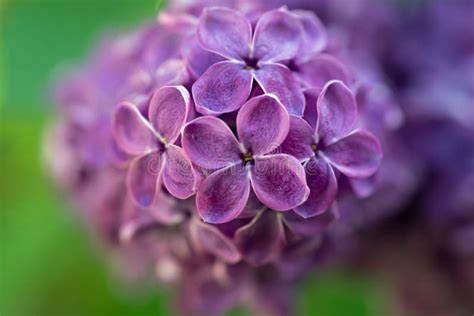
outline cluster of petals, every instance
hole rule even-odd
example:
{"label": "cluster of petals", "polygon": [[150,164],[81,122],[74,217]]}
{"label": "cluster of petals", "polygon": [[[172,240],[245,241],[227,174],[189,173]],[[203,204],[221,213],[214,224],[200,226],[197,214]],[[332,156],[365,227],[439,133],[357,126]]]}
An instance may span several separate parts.
{"label": "cluster of petals", "polygon": [[[187,199],[196,193],[196,211],[206,223],[225,223],[241,216],[251,193],[265,208],[282,212],[293,210],[303,218],[319,215],[328,210],[336,200],[338,171],[347,177],[358,178],[370,177],[376,170],[381,160],[381,150],[377,139],[367,131],[354,129],[357,117],[357,106],[351,90],[341,80],[332,80],[325,83],[305,80],[304,72],[290,70],[290,65],[296,69],[309,60],[313,66],[319,62],[322,75],[314,74],[321,81],[325,76],[336,79],[343,77],[331,59],[316,59],[312,57],[324,47],[325,35],[317,16],[301,11],[291,12],[284,8],[268,11],[259,17],[254,27],[247,17],[237,11],[225,8],[214,7],[204,10],[198,20],[195,30],[200,49],[220,56],[192,85],[192,99],[185,86],[165,86],[153,93],[147,104],[140,106],[127,102],[120,103],[114,112],[112,129],[118,146],[134,159],[128,164],[127,187],[135,202],[142,207],[151,207],[163,184],[167,192],[179,199]],[[225,119],[216,117],[231,112],[237,114]]]}
{"label": "cluster of petals", "polygon": [[[225,311],[241,297],[242,284],[256,292],[254,303],[275,309],[272,285],[279,284],[277,290],[290,291],[294,281],[315,265],[325,240],[322,235],[339,216],[336,200],[340,179],[360,180],[373,176],[383,158],[377,138],[361,128],[354,95],[355,85],[345,66],[329,51],[326,31],[316,15],[308,11],[291,11],[286,8],[249,11],[218,7],[198,9],[198,16],[169,11],[161,13],[157,22],[125,37],[105,43],[92,64],[60,89],[60,102],[65,104],[64,126],[56,131],[59,148],[68,153],[66,164],[57,157],[55,168],[63,181],[70,181],[75,197],[100,232],[131,261],[133,269],[153,270],[162,282],[176,281],[181,287],[191,310],[203,306],[203,314],[213,310],[211,304],[217,304],[216,310]],[[261,274],[273,276],[271,282],[262,280]],[[216,303],[213,295],[222,295],[222,301]]]}
{"label": "cluster of petals", "polygon": [[357,179],[371,177],[379,167],[382,157],[382,151],[378,139],[368,131],[354,128],[357,117],[357,105],[352,93],[341,81],[329,81],[316,98],[313,91],[307,91],[306,95],[309,102],[304,118],[292,116],[288,136],[282,145],[282,151],[294,156],[305,164],[306,176],[311,193],[309,197],[305,203],[295,208],[295,212],[306,218],[320,214],[328,209],[336,198],[337,186],[336,172],[340,172],[347,177]]}
{"label": "cluster of petals", "polygon": [[224,8],[215,7],[204,10],[199,19],[196,30],[197,38],[202,49],[219,55],[222,60],[209,67],[193,86],[193,94],[198,112],[208,115],[218,115],[238,110],[246,101],[250,95],[254,81],[259,85],[264,92],[276,95],[281,102],[287,109],[290,114],[303,115],[305,103],[298,78],[288,66],[288,62],[293,60],[302,61],[321,49],[326,41],[324,31],[319,21],[314,14],[302,11],[291,12],[283,8],[266,12],[257,21],[255,27],[244,15],[237,11]]}
{"label": "cluster of petals", "polygon": [[151,206],[160,190],[162,182],[170,194],[183,200],[193,195],[197,177],[196,177],[189,160],[184,153],[181,147],[174,145],[188,116],[190,100],[189,92],[182,86],[166,86],[157,90],[150,99],[148,107],[148,118],[144,117],[136,106],[128,102],[121,103],[115,111],[113,118],[113,131],[117,143],[123,151],[134,157],[128,168],[127,175],[127,184],[132,196],[138,205],[145,207]]}
{"label": "cluster of petals", "polygon": [[[328,240],[336,257],[350,253],[363,256],[363,248],[378,250],[360,231],[368,229],[387,240],[386,233],[375,225],[403,211],[418,191],[415,226],[431,221],[421,233],[429,246],[434,235],[443,232],[442,253],[451,252],[459,263],[472,253],[472,185],[473,181],[472,100],[472,32],[466,32],[472,23],[472,5],[459,1],[447,4],[439,0],[422,5],[419,12],[408,17],[383,4],[364,0],[351,7],[342,2],[286,0],[285,5],[313,9],[327,25],[339,26],[328,33],[314,12],[277,8],[283,1],[195,0],[160,13],[158,19],[129,34],[106,40],[85,66],[60,83],[56,96],[61,118],[49,139],[52,150],[48,155],[54,176],[71,195],[90,225],[129,261],[133,270],[153,271],[161,282],[175,281],[181,288],[183,315],[223,313],[246,298],[277,315],[285,314],[293,282],[315,266],[315,258]],[[396,54],[386,52],[395,41],[403,48]],[[423,19],[431,21],[417,31],[409,28]],[[355,54],[342,48],[348,39]],[[377,80],[389,78],[385,85]],[[382,163],[382,146],[386,157]],[[369,247],[353,248],[368,243]]]}
{"label": "cluster of petals", "polygon": [[286,110],[276,97],[272,95],[265,94],[251,99],[242,106],[236,118],[237,139],[227,125],[221,120],[212,116],[200,117],[187,124],[183,133],[183,146],[186,153],[193,163],[203,168],[214,170],[200,185],[196,199],[198,211],[205,221],[215,223],[226,222],[235,218],[242,212],[247,202],[251,187],[259,200],[268,208],[278,211],[287,211],[302,203],[307,199],[309,192],[304,176],[304,169],[297,159],[290,155],[282,154],[271,154],[284,140],[288,134],[290,119]]}

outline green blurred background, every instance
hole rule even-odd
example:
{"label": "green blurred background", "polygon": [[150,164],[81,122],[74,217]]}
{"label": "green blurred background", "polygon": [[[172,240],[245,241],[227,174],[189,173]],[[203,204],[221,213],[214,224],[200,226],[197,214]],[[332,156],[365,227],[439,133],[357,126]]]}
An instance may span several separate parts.
{"label": "green blurred background", "polygon": [[[53,72],[61,65],[80,60],[100,35],[108,29],[133,27],[140,20],[153,17],[162,4],[152,0],[10,0],[0,0],[0,316],[41,315],[53,316],[86,315],[167,315],[171,313],[168,306],[171,294],[164,291],[130,295],[114,280],[104,260],[94,251],[86,232],[75,220],[71,209],[56,190],[45,172],[41,162],[41,144],[44,130],[48,122],[54,118],[54,112],[48,101],[48,88]],[[332,271],[322,276],[308,280],[301,286],[298,305],[298,315],[341,316],[361,316],[380,315],[381,295],[375,293],[375,288],[371,282],[347,273]]]}

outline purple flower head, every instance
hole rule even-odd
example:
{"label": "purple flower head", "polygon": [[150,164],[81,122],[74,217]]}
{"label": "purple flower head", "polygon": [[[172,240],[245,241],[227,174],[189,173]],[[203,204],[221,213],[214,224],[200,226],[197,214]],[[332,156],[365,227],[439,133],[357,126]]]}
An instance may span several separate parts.
{"label": "purple flower head", "polygon": [[195,182],[196,178],[190,162],[180,147],[174,144],[178,138],[182,127],[186,121],[189,109],[190,97],[186,89],[181,86],[167,86],[156,91],[150,99],[147,119],[142,115],[136,106],[127,102],[120,104],[113,115],[113,131],[118,145],[127,153],[136,157],[130,163],[127,173],[127,186],[137,204],[143,207],[150,207],[161,187],[162,182],[168,191],[177,198],[184,199],[194,194]]}
{"label": "purple flower head", "polygon": [[304,97],[292,72],[284,63],[294,58],[300,53],[303,58],[321,49],[325,45],[320,23],[312,14],[298,15],[282,8],[264,13],[259,19],[254,30],[248,19],[236,10],[215,7],[204,10],[197,25],[197,37],[201,47],[206,50],[222,56],[224,60],[213,64],[196,82],[193,87],[193,96],[195,100],[197,111],[203,114],[218,115],[223,113],[232,112],[240,108],[250,96],[254,79],[261,87],[265,93],[271,93],[276,95],[291,114],[302,116],[305,106]]}
{"label": "purple flower head", "polygon": [[241,303],[263,312],[281,315],[291,314],[292,289],[300,278],[319,265],[327,253],[328,227],[340,217],[335,196],[348,178],[365,181],[376,171],[381,159],[380,145],[373,135],[360,129],[365,119],[359,117],[353,92],[360,86],[355,72],[327,47],[335,40],[311,11],[291,11],[263,3],[230,0],[223,3],[230,8],[210,7],[215,1],[191,2],[189,10],[178,9],[161,12],[158,19],[125,36],[118,36],[104,43],[89,62],[64,83],[57,92],[61,120],[51,140],[57,155],[49,155],[53,172],[71,194],[89,224],[95,228],[111,250],[124,260],[127,274],[174,285],[180,289],[180,305],[185,315],[220,314]]}
{"label": "purple flower head", "polygon": [[236,120],[238,140],[233,134],[229,127],[220,119],[210,116],[197,118],[186,125],[184,129],[182,142],[184,150],[191,161],[202,168],[215,170],[199,186],[196,199],[198,212],[206,222],[215,223],[227,222],[239,216],[246,204],[249,196],[251,185],[257,197],[263,204],[272,209],[280,211],[284,211],[294,208],[305,201],[309,193],[304,177],[304,172],[303,168],[297,159],[289,155],[272,153],[286,138],[289,128],[289,115],[285,108],[274,95],[266,94],[251,99],[243,105],[238,114]]}
{"label": "purple flower head", "polygon": [[306,177],[311,192],[307,201],[303,204],[295,207],[295,212],[304,217],[310,217],[321,213],[327,210],[335,200],[338,186],[334,168],[348,177],[355,178],[365,178],[371,176],[377,169],[381,161],[382,155],[380,144],[375,136],[364,130],[354,129],[357,113],[355,99],[351,91],[341,81],[329,81],[316,98],[314,105],[315,95],[311,92],[307,92],[308,107],[305,113],[305,119],[294,116],[291,117],[288,137],[282,145],[283,152],[294,156],[305,163]]}

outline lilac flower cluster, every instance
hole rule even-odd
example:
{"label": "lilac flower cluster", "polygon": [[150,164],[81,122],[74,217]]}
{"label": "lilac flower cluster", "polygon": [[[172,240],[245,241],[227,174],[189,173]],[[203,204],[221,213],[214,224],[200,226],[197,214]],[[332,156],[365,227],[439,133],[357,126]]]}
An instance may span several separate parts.
{"label": "lilac flower cluster", "polygon": [[130,34],[112,37],[104,43],[85,66],[64,78],[54,94],[61,114],[58,125],[50,132],[49,162],[52,172],[77,203],[84,218],[106,243],[104,248],[119,257],[127,275],[133,279],[154,276],[163,283],[171,283],[180,288],[179,307],[185,315],[221,313],[244,301],[263,313],[279,315],[290,313],[291,295],[295,282],[324,260],[327,246],[323,234],[338,215],[336,200],[339,182],[345,179],[362,179],[374,175],[383,156],[378,139],[359,124],[354,79],[343,62],[326,50],[328,40],[325,29],[315,14],[308,11],[290,11],[284,8],[269,9],[255,6],[244,9],[234,3],[227,7],[200,7],[195,14],[190,8],[172,8],[159,14],[158,20]]}
{"label": "lilac flower cluster", "polygon": [[[426,2],[414,7],[397,6],[392,3],[373,0],[343,1],[233,1],[197,0],[174,3],[154,21],[129,34],[114,36],[103,42],[85,65],[65,76],[54,92],[60,118],[49,134],[47,158],[52,174],[75,201],[83,218],[105,244],[104,250],[118,257],[126,275],[144,282],[152,279],[179,288],[178,307],[184,315],[218,315],[241,303],[265,315],[291,315],[295,283],[326,261],[391,272],[390,282],[399,290],[402,313],[420,315],[452,314],[470,311],[469,294],[474,290],[473,251],[474,204],[472,192],[474,163],[474,106],[472,4],[467,0]],[[432,280],[431,292],[422,286],[410,286],[419,279],[421,284]],[[444,295],[448,289],[469,293],[461,296]],[[407,251],[411,260],[392,256]],[[436,258],[443,256],[442,269]]]}

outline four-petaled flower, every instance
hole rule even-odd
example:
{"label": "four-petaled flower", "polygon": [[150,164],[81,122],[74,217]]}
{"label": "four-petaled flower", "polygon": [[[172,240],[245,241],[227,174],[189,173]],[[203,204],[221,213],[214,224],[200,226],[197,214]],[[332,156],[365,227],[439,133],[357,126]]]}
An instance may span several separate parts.
{"label": "four-petaled flower", "polygon": [[236,218],[243,211],[248,199],[251,187],[260,201],[268,207],[277,211],[287,211],[303,203],[309,195],[309,189],[306,183],[304,168],[296,158],[286,154],[273,154],[272,151],[279,147],[286,137],[289,130],[289,114],[275,95],[266,94],[251,99],[243,105],[237,116],[236,125],[239,142],[230,129],[221,119],[211,116],[200,117],[188,123],[183,130],[182,141],[183,149],[192,162],[202,168],[213,171],[200,185],[197,192],[196,201],[198,211],[204,221],[212,223],[224,223]]}
{"label": "four-petaled flower", "polygon": [[[306,37],[303,22],[294,14],[283,8],[267,12],[260,17],[253,33],[251,23],[240,12],[224,8],[212,8],[204,10],[199,20],[197,28],[197,37],[202,47],[227,59],[214,64],[196,81],[192,88],[192,92],[196,106],[197,111],[206,115],[217,115],[238,110],[247,100],[251,92],[254,77],[265,93],[275,94],[290,114],[302,116],[305,107],[304,96],[297,81],[291,71],[285,66],[284,62],[295,57],[300,51],[304,51]],[[312,27],[311,23],[305,20],[305,26]]]}
{"label": "four-petaled flower", "polygon": [[181,199],[187,198],[194,194],[196,182],[196,177],[189,160],[184,153],[183,149],[174,144],[178,138],[187,119],[190,105],[190,96],[187,90],[182,86],[167,86],[159,89],[151,97],[148,110],[148,119],[143,116],[134,104],[126,102],[119,104],[114,114],[112,126],[115,139],[120,148],[130,155],[135,156],[128,166],[127,177],[127,185],[133,199],[139,206],[150,207],[155,201],[156,196],[160,192],[162,181],[168,192],[174,196]]}
{"label": "four-petaled flower", "polygon": [[[289,154],[305,163],[307,182],[311,192],[307,201],[299,206],[295,207],[295,212],[306,218],[325,212],[335,200],[338,187],[334,168],[346,176],[352,178],[365,178],[370,176],[377,170],[382,158],[382,151],[377,138],[367,131],[354,128],[357,116],[357,107],[354,96],[350,90],[340,81],[333,80],[327,83],[316,97],[311,91],[307,92],[307,106],[304,118],[291,116],[288,136],[281,146],[282,152]],[[310,104],[317,98],[316,104]]]}

